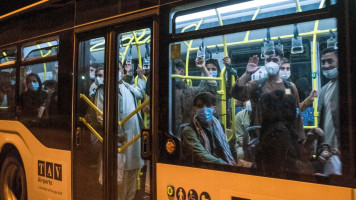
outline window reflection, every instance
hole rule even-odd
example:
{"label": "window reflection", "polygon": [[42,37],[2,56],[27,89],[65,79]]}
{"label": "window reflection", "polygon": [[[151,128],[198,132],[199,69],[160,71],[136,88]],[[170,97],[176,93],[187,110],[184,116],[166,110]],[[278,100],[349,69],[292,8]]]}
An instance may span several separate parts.
{"label": "window reflection", "polygon": [[[341,165],[339,147],[338,93],[337,70],[338,63],[337,50],[337,36],[335,19],[319,20],[319,26],[315,27],[315,21],[232,34],[175,43],[181,46],[180,58],[171,60],[172,80],[172,133],[182,141],[184,163],[200,166],[209,163],[231,165],[254,168],[269,176],[280,174],[293,174],[297,173],[326,176],[333,174],[341,175]],[[317,52],[312,52],[313,48],[320,52],[321,57]]]}

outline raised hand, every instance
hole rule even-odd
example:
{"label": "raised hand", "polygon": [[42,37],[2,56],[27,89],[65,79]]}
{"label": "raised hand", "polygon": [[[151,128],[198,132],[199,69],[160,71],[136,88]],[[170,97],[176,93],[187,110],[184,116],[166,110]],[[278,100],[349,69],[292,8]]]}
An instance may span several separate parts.
{"label": "raised hand", "polygon": [[257,71],[260,67],[258,66],[259,58],[257,55],[253,55],[255,56],[250,57],[246,68],[246,73],[251,74]]}

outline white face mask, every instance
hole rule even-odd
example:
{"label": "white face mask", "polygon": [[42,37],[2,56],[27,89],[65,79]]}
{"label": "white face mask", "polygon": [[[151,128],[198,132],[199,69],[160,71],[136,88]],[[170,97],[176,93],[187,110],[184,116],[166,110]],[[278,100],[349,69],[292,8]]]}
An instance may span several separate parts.
{"label": "white face mask", "polygon": [[324,76],[329,79],[333,79],[337,77],[338,76],[338,72],[337,68],[332,68],[334,69],[326,70],[322,70]]}
{"label": "white face mask", "polygon": [[249,99],[246,103],[246,107],[247,111],[251,111],[250,112],[252,111],[252,106],[250,101]]}
{"label": "white face mask", "polygon": [[217,71],[211,71],[210,73],[212,76],[213,77],[217,77]]}
{"label": "white face mask", "polygon": [[269,75],[276,75],[278,73],[279,69],[280,66],[276,63],[272,62],[270,62],[266,64],[265,67],[266,70]]}
{"label": "white face mask", "polygon": [[90,73],[90,78],[91,80],[95,80],[95,73]]}
{"label": "white face mask", "polygon": [[281,71],[280,69],[279,74],[279,75],[282,79],[286,80],[290,77],[291,73],[290,71]]}
{"label": "white face mask", "polygon": [[118,77],[118,81],[121,81],[122,79],[122,72],[119,72]]}
{"label": "white face mask", "polygon": [[96,77],[95,82],[95,84],[99,86],[99,85],[104,84],[104,79],[100,77]]}

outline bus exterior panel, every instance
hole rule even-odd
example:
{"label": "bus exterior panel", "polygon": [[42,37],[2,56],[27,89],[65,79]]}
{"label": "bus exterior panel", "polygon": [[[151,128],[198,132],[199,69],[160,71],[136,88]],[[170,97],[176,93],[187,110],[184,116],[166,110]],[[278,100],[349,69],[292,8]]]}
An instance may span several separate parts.
{"label": "bus exterior panel", "polygon": [[3,152],[4,146],[10,144],[14,146],[18,152],[21,158],[25,172],[27,185],[27,193],[28,199],[35,199],[39,200],[44,199],[49,199],[63,200],[70,199],[71,193],[71,152],[63,150],[48,148],[39,142],[33,135],[22,123],[15,121],[0,121],[0,138],[1,156],[4,160],[9,155],[15,153],[15,152]]}
{"label": "bus exterior panel", "polygon": [[[353,189],[351,188],[325,185],[272,178],[251,175],[241,174],[234,174],[227,172],[173,165],[157,163],[157,199],[167,199],[168,187],[174,188],[174,197],[168,198],[169,199],[188,199],[194,189],[200,199],[241,200],[280,200],[284,199],[295,200],[314,200],[318,199],[329,200],[348,200],[353,198]],[[185,192],[186,198],[182,197]]]}

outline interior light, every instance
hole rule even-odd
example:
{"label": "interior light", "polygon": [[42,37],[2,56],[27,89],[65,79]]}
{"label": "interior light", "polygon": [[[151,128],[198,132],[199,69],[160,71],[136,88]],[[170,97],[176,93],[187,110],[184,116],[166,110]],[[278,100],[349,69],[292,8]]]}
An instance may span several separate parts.
{"label": "interior light", "polygon": [[[242,10],[250,8],[263,6],[289,1],[291,0],[252,0],[254,1],[250,1],[222,7],[218,8],[218,10],[220,14]],[[210,10],[203,11],[195,13],[179,16],[176,19],[176,23],[190,20],[194,19],[198,19],[211,16],[216,15],[216,13],[214,9],[210,9]]]}

